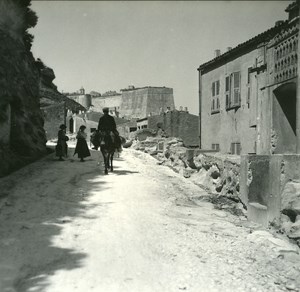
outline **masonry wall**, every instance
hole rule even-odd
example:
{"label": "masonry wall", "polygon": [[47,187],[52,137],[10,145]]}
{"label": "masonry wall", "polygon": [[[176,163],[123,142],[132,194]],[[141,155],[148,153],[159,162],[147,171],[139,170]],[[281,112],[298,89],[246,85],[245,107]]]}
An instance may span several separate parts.
{"label": "masonry wall", "polygon": [[163,110],[167,110],[167,106],[174,110],[174,104],[173,89],[164,87],[147,87],[143,88],[131,90],[127,90],[122,92],[122,102],[120,108],[120,117],[131,118],[142,118],[146,117],[151,114],[155,115],[159,114],[161,107]]}
{"label": "masonry wall", "polygon": [[[261,121],[265,123],[260,128],[267,140],[263,141],[261,148],[263,154],[278,154],[295,153],[296,149],[296,102],[297,64],[298,22],[292,20],[284,30],[280,31],[269,43],[267,49],[267,71],[268,69],[267,87],[260,90],[263,95],[262,102],[267,109]],[[272,113],[270,117],[268,111]]]}
{"label": "masonry wall", "polygon": [[[260,54],[260,49],[254,49],[241,56],[236,58],[217,68],[206,73],[202,77],[202,110],[201,117],[202,149],[211,149],[213,144],[219,144],[221,153],[231,153],[231,143],[241,143],[241,153],[255,153],[256,149],[256,132],[257,98],[259,85],[256,77],[257,73],[251,73],[250,78],[252,79],[248,87],[248,68],[251,68]],[[226,110],[225,83],[225,77],[234,72],[241,71],[241,107]],[[212,94],[212,83],[220,79],[220,112],[211,114]],[[247,99],[248,88],[250,85],[250,101],[248,105]]]}
{"label": "masonry wall", "polygon": [[148,116],[148,128],[157,130],[157,124],[159,123],[163,129],[169,137],[177,137],[182,139],[185,146],[199,146],[199,117],[185,112],[181,112],[176,110],[172,111],[159,115],[153,116]]}
{"label": "masonry wall", "polygon": [[42,109],[44,117],[44,128],[46,135],[47,140],[49,140],[57,138],[57,134],[59,130],[60,125],[65,123],[65,118],[64,120],[65,112],[64,103],[60,103],[54,105],[43,108]]}
{"label": "masonry wall", "polygon": [[122,96],[120,93],[119,95],[95,97],[92,98],[92,102],[93,110],[95,111],[102,112],[103,107],[107,107],[111,109],[115,108],[118,110],[119,110],[121,105],[122,100]]}

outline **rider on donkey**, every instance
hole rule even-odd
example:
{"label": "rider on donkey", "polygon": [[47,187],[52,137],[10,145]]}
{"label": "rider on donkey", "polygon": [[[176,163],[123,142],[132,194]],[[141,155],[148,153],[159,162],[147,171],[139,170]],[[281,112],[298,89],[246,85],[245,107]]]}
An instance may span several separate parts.
{"label": "rider on donkey", "polygon": [[115,143],[120,150],[121,146],[121,140],[118,132],[116,128],[116,123],[113,117],[109,115],[109,108],[105,107],[103,110],[104,115],[101,117],[100,117],[98,125],[98,131],[99,131],[102,138],[101,137],[100,145],[104,143],[104,139],[103,138],[106,132],[107,133],[113,133],[115,137]]}

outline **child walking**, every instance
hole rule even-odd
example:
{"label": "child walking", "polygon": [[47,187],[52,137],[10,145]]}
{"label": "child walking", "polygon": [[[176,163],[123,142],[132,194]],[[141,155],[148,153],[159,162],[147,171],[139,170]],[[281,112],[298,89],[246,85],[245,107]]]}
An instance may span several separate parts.
{"label": "child walking", "polygon": [[77,141],[76,147],[75,149],[74,156],[77,152],[78,156],[79,159],[80,157],[80,161],[83,162],[85,157],[91,156],[89,151],[88,146],[86,141],[87,135],[85,132],[86,127],[84,125],[80,126],[80,127],[76,137]]}

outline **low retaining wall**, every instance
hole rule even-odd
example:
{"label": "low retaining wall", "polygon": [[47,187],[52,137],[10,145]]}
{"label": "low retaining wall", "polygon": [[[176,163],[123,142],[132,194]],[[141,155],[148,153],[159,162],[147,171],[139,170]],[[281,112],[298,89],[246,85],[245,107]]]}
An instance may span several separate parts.
{"label": "low retaining wall", "polygon": [[134,141],[132,148],[146,152],[155,157],[159,160],[159,164],[169,166],[175,171],[182,174],[184,177],[188,178],[197,184],[205,188],[210,193],[228,197],[236,201],[240,201],[239,194],[239,177],[240,157],[232,155],[225,155],[211,151],[204,153],[199,149],[189,149],[183,146],[183,140],[176,138],[149,137],[144,141]]}
{"label": "low retaining wall", "polygon": [[248,208],[248,216],[249,220],[259,223],[266,227],[270,225],[279,229],[282,233],[286,233],[292,239],[300,240],[300,155],[282,155],[277,154],[269,156],[257,155],[244,155],[241,159],[241,172],[240,176],[241,188],[241,196],[245,202]]}

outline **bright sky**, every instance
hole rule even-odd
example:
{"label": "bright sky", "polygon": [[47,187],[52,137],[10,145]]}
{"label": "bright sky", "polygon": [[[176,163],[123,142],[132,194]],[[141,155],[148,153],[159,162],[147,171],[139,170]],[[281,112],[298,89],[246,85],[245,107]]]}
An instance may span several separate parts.
{"label": "bright sky", "polygon": [[60,91],[74,92],[82,86],[89,92],[93,90],[103,93],[110,90],[119,90],[133,84],[135,87],[154,86],[164,86],[173,88],[176,107],[187,106],[191,113],[198,114],[198,80],[197,69],[199,65],[213,58],[215,49],[220,49],[223,53],[229,46],[233,47],[274,26],[275,21],[288,19],[284,10],[291,1],[147,1],[143,2],[131,1],[32,1],[32,9],[40,16],[37,26],[31,30],[35,37],[33,45],[33,53],[36,58],[41,58],[47,66],[52,67],[56,75],[54,82]]}

